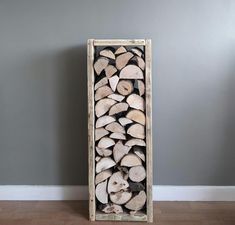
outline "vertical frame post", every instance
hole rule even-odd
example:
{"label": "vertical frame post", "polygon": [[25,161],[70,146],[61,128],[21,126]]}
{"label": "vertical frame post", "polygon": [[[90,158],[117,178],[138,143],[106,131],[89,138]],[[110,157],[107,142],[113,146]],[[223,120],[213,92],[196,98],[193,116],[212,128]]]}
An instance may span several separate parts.
{"label": "vertical frame post", "polygon": [[153,213],[152,192],[152,73],[151,75],[152,66],[151,45],[151,41],[150,39],[146,39],[145,48],[145,58],[146,68],[145,72],[146,86],[146,134],[146,154],[147,180],[147,218],[148,222],[153,222]]}
{"label": "vertical frame post", "polygon": [[87,87],[88,93],[88,155],[89,177],[89,217],[91,221],[95,220],[96,207],[95,198],[95,188],[94,184],[95,168],[94,169],[95,164],[94,161],[95,155],[94,146],[95,148],[94,137],[94,125],[95,127],[94,120],[95,116],[94,115],[94,72],[93,68],[94,56],[94,41],[93,39],[89,39],[87,43],[87,77],[88,89]]}

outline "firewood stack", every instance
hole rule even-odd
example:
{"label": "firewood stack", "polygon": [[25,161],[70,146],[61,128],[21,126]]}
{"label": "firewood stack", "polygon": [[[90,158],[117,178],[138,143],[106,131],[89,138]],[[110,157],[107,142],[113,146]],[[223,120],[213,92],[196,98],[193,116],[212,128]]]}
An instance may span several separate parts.
{"label": "firewood stack", "polygon": [[134,214],[140,210],[145,210],[146,204],[146,166],[145,162],[146,154],[146,134],[145,123],[146,119],[145,114],[145,78],[144,74],[145,68],[145,59],[143,50],[137,47],[127,48],[121,46],[116,48],[108,47],[96,52],[94,64],[95,78],[94,90],[95,108],[95,147],[96,151],[95,162],[95,170],[96,174],[95,181],[95,193],[97,201],[97,208],[106,213],[113,213],[117,214],[127,212]]}

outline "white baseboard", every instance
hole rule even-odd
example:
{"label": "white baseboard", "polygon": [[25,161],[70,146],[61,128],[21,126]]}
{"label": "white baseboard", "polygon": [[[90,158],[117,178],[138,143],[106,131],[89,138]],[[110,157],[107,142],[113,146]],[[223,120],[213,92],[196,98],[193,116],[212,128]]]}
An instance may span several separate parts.
{"label": "white baseboard", "polygon": [[[88,200],[88,186],[63,186],[57,185],[53,186],[41,185],[2,185],[0,188],[0,200],[59,200]],[[235,201],[235,186],[177,186],[153,185],[153,200],[156,201]]]}

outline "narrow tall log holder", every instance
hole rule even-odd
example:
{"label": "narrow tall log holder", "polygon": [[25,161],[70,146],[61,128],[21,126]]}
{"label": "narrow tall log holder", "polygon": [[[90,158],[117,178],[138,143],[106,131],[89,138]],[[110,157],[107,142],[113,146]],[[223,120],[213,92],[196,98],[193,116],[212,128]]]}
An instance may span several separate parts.
{"label": "narrow tall log holder", "polygon": [[151,40],[147,39],[127,40],[107,40],[89,39],[87,44],[88,108],[89,173],[89,216],[91,221],[100,220],[127,221],[144,221],[153,222],[152,190],[152,117],[151,98],[152,94],[151,89]]}

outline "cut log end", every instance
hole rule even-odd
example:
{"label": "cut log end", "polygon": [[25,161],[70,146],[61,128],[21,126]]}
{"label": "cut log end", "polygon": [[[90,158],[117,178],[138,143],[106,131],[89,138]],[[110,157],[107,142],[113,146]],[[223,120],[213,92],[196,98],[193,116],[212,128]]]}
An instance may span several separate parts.
{"label": "cut log end", "polygon": [[127,111],[128,107],[128,104],[123,102],[119,103],[118,103],[112,106],[109,111],[109,115],[111,116],[117,114],[121,112],[123,112]]}
{"label": "cut log end", "polygon": [[110,78],[109,77],[109,82],[111,89],[115,92],[119,79],[120,78],[116,75],[114,76]]}
{"label": "cut log end", "polygon": [[120,94],[124,96],[128,95],[133,92],[133,85],[131,81],[127,80],[121,80],[117,85],[117,90]]}
{"label": "cut log end", "polygon": [[108,65],[105,69],[105,73],[108,78],[112,77],[117,71],[116,67],[115,67],[112,65]]}
{"label": "cut log end", "polygon": [[95,112],[97,117],[99,117],[105,114],[111,107],[112,106],[116,103],[116,101],[112,99],[106,98],[100,100],[96,103],[95,108]]}
{"label": "cut log end", "polygon": [[108,199],[107,186],[107,179],[106,181],[99,183],[96,187],[96,197],[98,200],[99,201],[104,204],[108,203]]}
{"label": "cut log end", "polygon": [[146,146],[146,144],[144,140],[138,139],[133,138],[133,139],[128,140],[125,144],[127,146],[131,146],[129,147],[136,146]]}
{"label": "cut log end", "polygon": [[105,85],[106,86],[103,86],[97,89],[95,93],[95,101],[97,101],[108,96],[109,94],[110,96],[113,92],[111,88],[109,86]]}
{"label": "cut log end", "polygon": [[135,166],[131,168],[130,168],[129,172],[129,176],[130,180],[132,180],[134,182],[139,182],[143,181],[146,177],[146,173],[145,169],[142,165],[140,166]]}
{"label": "cut log end", "polygon": [[116,67],[119,71],[120,70],[124,67],[126,66],[129,61],[134,55],[130,52],[127,52],[122,54],[118,56],[117,55],[116,62]]}
{"label": "cut log end", "polygon": [[140,191],[138,195],[135,196],[126,204],[125,205],[126,208],[134,211],[140,210],[144,207],[146,200],[146,195],[145,191]]}
{"label": "cut log end", "polygon": [[101,58],[98,58],[96,62],[94,64],[94,68],[97,75],[100,75],[103,70],[108,66],[109,61],[108,59],[104,57],[99,57]]}
{"label": "cut log end", "polygon": [[122,141],[118,141],[115,145],[113,149],[113,156],[116,163],[118,163],[123,157],[124,156],[130,151],[131,147],[123,145]]}
{"label": "cut log end", "polygon": [[107,48],[105,49],[101,51],[100,50],[100,55],[108,58],[113,59],[115,60],[115,56],[113,52],[112,50],[111,52],[111,50]]}
{"label": "cut log end", "polygon": [[100,139],[98,143],[98,147],[101,148],[105,149],[110,147],[114,145],[115,143],[113,140],[113,139],[106,137],[104,137]]}
{"label": "cut log end", "polygon": [[120,46],[115,52],[115,55],[117,55],[127,52],[126,48],[124,46]]}
{"label": "cut log end", "polygon": [[122,158],[120,165],[123,166],[130,167],[137,166],[141,166],[142,164],[142,162],[140,158],[134,154],[132,153],[130,153],[126,155]]}
{"label": "cut log end", "polygon": [[114,133],[120,133],[125,134],[125,130],[124,127],[117,122],[113,122],[109,124],[105,127],[106,130]]}
{"label": "cut log end", "polygon": [[145,106],[145,102],[143,98],[140,96],[136,94],[132,94],[128,96],[126,100],[130,107],[138,110],[144,111]]}
{"label": "cut log end", "polygon": [[132,125],[128,128],[127,133],[128,134],[135,138],[142,139],[146,138],[145,137],[145,127],[143,125],[139,124],[134,124]]}
{"label": "cut log end", "polygon": [[120,72],[120,79],[144,79],[143,72],[138,66],[134,65],[127,65],[127,66],[123,68]]}
{"label": "cut log end", "polygon": [[105,115],[106,116],[103,116],[97,119],[96,124],[96,128],[99,128],[104,126],[110,123],[115,121],[116,120],[113,116],[109,116]]}
{"label": "cut log end", "polygon": [[96,173],[99,173],[116,165],[116,163],[109,157],[105,157],[103,158],[102,158],[97,162],[96,167]]}
{"label": "cut log end", "polygon": [[145,119],[145,115],[142,111],[138,110],[132,110],[128,112],[126,116],[126,118],[130,119],[130,120],[134,121],[143,125],[145,125],[146,120]]}

